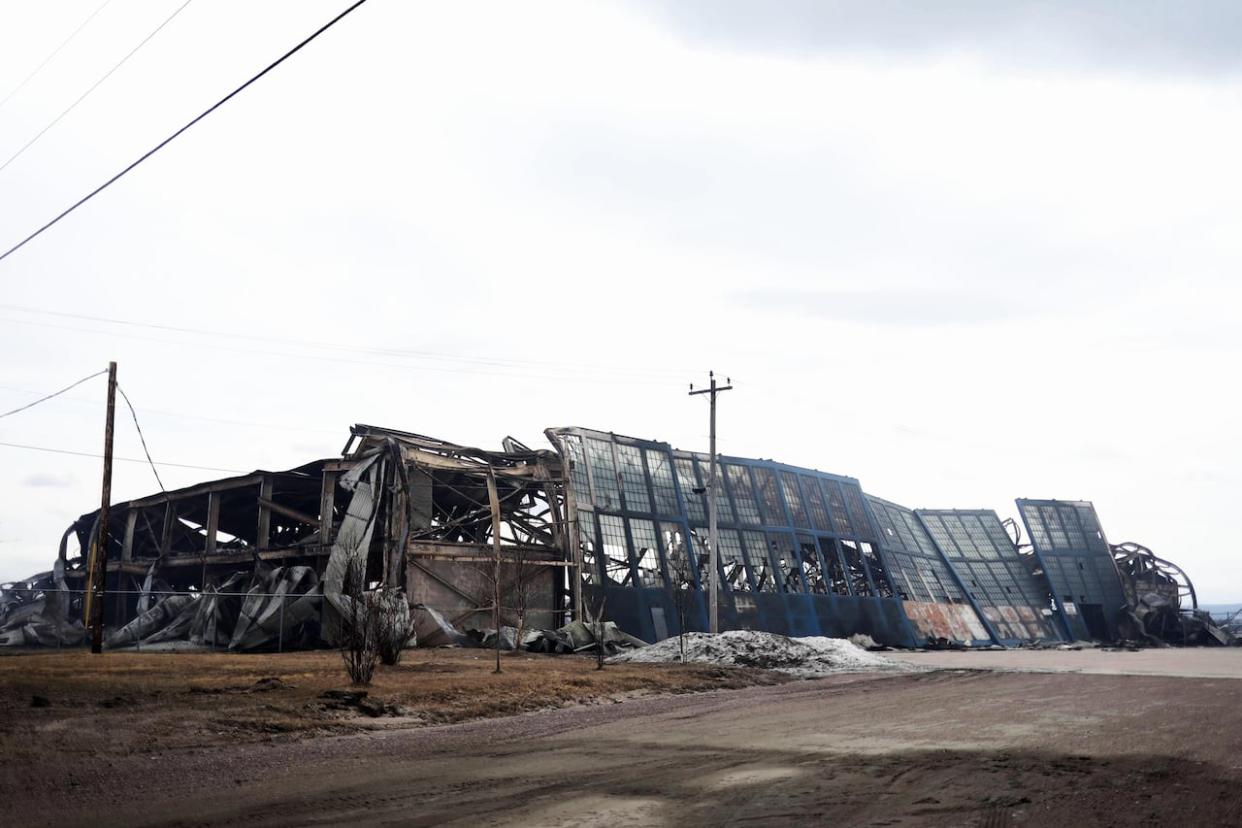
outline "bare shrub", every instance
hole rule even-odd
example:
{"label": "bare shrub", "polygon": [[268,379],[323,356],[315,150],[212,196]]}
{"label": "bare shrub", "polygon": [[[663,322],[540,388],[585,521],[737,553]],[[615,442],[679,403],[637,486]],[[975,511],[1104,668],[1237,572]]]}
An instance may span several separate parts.
{"label": "bare shrub", "polygon": [[591,609],[592,619],[592,631],[595,639],[597,663],[596,670],[603,670],[605,657],[605,646],[604,637],[605,633],[604,616],[607,600],[607,596],[603,589],[600,589]]}
{"label": "bare shrub", "polygon": [[678,624],[679,653],[681,661],[685,662],[685,651],[686,635],[695,597],[694,572],[684,539],[679,531],[670,531],[665,534],[667,552],[668,572],[673,592],[672,596]]}
{"label": "bare shrub", "polygon": [[508,592],[515,617],[515,632],[514,655],[520,653],[526,629],[532,602],[538,600],[540,581],[544,568],[537,563],[534,552],[527,546],[517,546],[512,549],[509,559],[510,577]]}
{"label": "bare shrub", "polygon": [[365,590],[364,564],[352,560],[348,565],[344,580],[342,595],[345,605],[345,610],[339,624],[339,646],[347,674],[354,685],[369,685],[380,657],[379,625],[376,620],[381,613],[371,611]]}
{"label": "bare shrub", "polygon": [[412,626],[407,599],[402,589],[389,587],[380,589],[371,594],[368,610],[371,614],[376,636],[379,658],[382,663],[389,666],[397,665],[401,660],[406,644],[410,637]]}

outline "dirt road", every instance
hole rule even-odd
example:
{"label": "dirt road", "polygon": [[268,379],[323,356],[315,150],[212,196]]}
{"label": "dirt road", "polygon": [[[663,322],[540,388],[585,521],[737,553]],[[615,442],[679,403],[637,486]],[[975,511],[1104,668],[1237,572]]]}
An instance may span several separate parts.
{"label": "dirt road", "polygon": [[81,756],[55,781],[27,779],[20,769],[6,768],[4,811],[24,824],[243,824],[249,826],[325,824],[478,825],[729,825],[816,824],[861,825],[1230,825],[1242,821],[1242,706],[1237,705],[1238,680],[1040,673],[932,672],[882,676],[862,675],[535,713],[448,726],[115,758],[102,767]]}
{"label": "dirt road", "polygon": [[1103,675],[1158,675],[1191,678],[1242,678],[1242,648],[1205,647],[1201,648],[1156,648],[1133,651],[1116,649],[1048,650],[1015,649],[1011,650],[927,651],[886,653],[890,658],[923,667],[962,669],[1074,672]]}

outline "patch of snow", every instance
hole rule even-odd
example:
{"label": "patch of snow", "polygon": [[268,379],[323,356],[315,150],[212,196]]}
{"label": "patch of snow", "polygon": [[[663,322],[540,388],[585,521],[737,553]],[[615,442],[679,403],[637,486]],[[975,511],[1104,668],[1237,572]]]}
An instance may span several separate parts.
{"label": "patch of snow", "polygon": [[[835,673],[886,670],[901,671],[910,669],[909,665],[891,660],[862,648],[847,640],[819,636],[796,638],[758,631],[729,631],[715,635],[704,633],[688,633],[685,637],[685,662],[770,669],[805,677]],[[682,661],[679,640],[675,636],[650,646],[624,652],[609,659],[610,662],[673,663]]]}

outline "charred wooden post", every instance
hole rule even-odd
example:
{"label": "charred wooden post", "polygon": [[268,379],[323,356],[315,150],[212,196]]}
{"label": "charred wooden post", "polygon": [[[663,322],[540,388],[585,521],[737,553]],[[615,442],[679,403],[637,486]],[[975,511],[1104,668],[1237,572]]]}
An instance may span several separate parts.
{"label": "charred wooden post", "polygon": [[97,654],[102,652],[108,554],[113,442],[117,366],[115,362],[109,362],[101,506],[98,521],[98,531],[91,568],[89,587],[89,613],[91,633],[91,652]]}

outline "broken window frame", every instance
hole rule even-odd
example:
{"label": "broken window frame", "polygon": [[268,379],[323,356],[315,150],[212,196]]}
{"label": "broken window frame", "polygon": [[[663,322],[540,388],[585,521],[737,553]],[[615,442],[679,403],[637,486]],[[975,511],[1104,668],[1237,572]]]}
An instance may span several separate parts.
{"label": "broken window frame", "polygon": [[815,536],[805,533],[799,533],[795,536],[796,552],[803,579],[809,594],[818,595],[824,595],[831,594],[831,589]]}
{"label": "broken window frame", "polygon": [[603,583],[603,574],[600,570],[600,561],[595,553],[599,543],[595,515],[592,511],[580,508],[577,511],[581,566],[581,576],[583,584],[589,586],[596,586]]}
{"label": "broken window frame", "polygon": [[740,535],[756,592],[763,593],[781,593],[779,575],[768,552],[766,532],[748,529],[740,531]]}
{"label": "broken window frame", "polygon": [[876,591],[873,584],[859,545],[861,541],[851,538],[838,538],[842,559],[852,594],[861,597],[875,597]]}
{"label": "broken window frame", "polygon": [[718,528],[718,564],[721,585],[729,592],[751,593],[756,591],[750,568],[744,554],[738,530]]}
{"label": "broken window frame", "polygon": [[807,591],[802,578],[797,547],[792,533],[781,531],[769,531],[766,535],[768,556],[780,587],[779,591],[794,594],[801,594]]}
{"label": "broken window frame", "polygon": [[617,515],[605,514],[597,514],[600,532],[600,554],[603,564],[604,586],[629,587],[635,585],[635,577],[631,566],[628,536],[625,518]]}
{"label": "broken window frame", "polygon": [[659,541],[655,521],[647,518],[632,517],[627,520],[630,533],[632,558],[637,580],[636,585],[645,588],[663,589],[667,586],[664,576],[664,565],[661,558]]}

